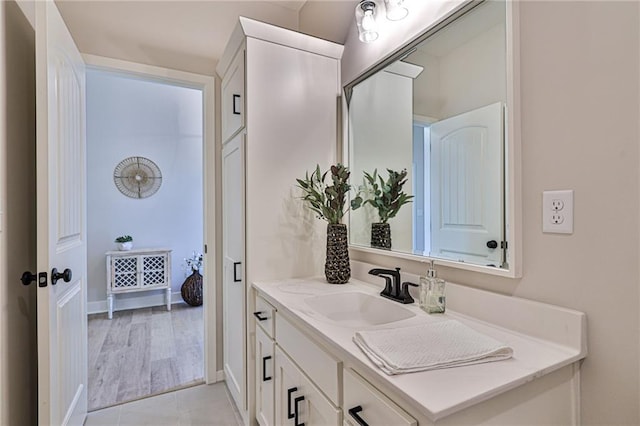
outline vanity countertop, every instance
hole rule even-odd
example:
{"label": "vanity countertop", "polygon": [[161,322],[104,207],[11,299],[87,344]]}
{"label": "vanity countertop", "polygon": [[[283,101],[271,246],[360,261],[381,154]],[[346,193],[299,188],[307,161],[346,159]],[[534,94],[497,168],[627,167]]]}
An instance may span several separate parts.
{"label": "vanity countertop", "polygon": [[380,287],[354,279],[343,285],[328,285],[323,278],[309,278],[253,283],[254,288],[279,311],[287,315],[298,325],[334,351],[337,356],[373,376],[403,398],[407,404],[433,421],[440,419],[575,362],[586,356],[586,317],[583,313],[559,307],[447,283],[447,312],[436,316],[455,319],[478,331],[510,346],[514,351],[512,359],[468,366],[389,376],[375,366],[352,340],[355,332],[364,329],[398,328],[420,324],[433,319],[415,304],[402,306],[416,313],[414,317],[388,324],[366,327],[349,327],[329,320],[310,309],[304,299],[319,295],[355,291],[374,295],[380,292]]}

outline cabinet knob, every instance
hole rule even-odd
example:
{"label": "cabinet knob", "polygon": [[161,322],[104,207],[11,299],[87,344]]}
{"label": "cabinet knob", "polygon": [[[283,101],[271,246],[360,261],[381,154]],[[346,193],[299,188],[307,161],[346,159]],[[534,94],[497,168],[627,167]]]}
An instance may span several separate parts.
{"label": "cabinet knob", "polygon": [[486,243],[487,248],[494,249],[498,247],[498,244],[496,240],[491,240]]}

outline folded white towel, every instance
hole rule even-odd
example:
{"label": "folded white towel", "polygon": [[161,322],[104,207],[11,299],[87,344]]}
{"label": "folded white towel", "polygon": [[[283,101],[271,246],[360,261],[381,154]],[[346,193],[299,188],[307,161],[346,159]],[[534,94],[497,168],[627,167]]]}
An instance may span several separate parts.
{"label": "folded white towel", "polygon": [[389,329],[362,331],[356,332],[353,340],[374,364],[390,375],[461,366],[507,359],[513,356],[513,349],[490,337],[480,333],[455,320],[444,320],[415,326],[398,329]]}

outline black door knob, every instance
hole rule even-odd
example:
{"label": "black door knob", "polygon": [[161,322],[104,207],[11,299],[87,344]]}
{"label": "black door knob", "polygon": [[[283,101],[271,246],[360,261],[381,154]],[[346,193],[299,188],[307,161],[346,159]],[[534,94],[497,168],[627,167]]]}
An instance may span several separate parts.
{"label": "black door knob", "polygon": [[491,240],[486,243],[487,248],[494,249],[498,247],[498,245],[497,241],[493,240]]}
{"label": "black door knob", "polygon": [[72,278],[72,271],[68,268],[65,269],[62,273],[58,272],[57,268],[53,268],[51,274],[51,281],[52,285],[56,285],[59,279],[63,279],[64,282],[70,282]]}
{"label": "black door knob", "polygon": [[37,274],[33,274],[29,271],[25,271],[22,275],[21,277],[21,281],[24,286],[28,285],[32,282],[36,281],[37,279]]}

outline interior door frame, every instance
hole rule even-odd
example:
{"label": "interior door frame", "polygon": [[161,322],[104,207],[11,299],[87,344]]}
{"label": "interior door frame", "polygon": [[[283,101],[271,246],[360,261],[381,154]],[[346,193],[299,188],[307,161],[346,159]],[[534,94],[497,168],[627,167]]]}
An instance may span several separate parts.
{"label": "interior door frame", "polygon": [[215,195],[217,182],[216,175],[215,112],[215,77],[126,61],[110,58],[87,54],[81,54],[88,70],[99,70],[115,72],[147,80],[153,80],[164,83],[202,90],[203,94],[203,213],[204,222],[203,240],[207,249],[204,258],[203,291],[204,308],[204,375],[206,384],[215,383],[224,379],[224,373],[217,370],[217,339],[219,323],[217,319],[217,277],[217,270],[218,258],[217,254],[216,225],[217,221]]}

